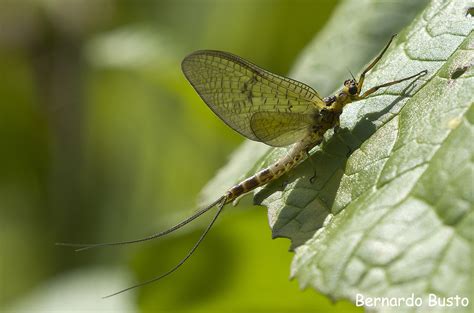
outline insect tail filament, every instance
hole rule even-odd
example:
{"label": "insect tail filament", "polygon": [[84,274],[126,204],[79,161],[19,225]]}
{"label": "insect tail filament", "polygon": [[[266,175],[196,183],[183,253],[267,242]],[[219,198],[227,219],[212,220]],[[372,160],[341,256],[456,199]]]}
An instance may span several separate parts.
{"label": "insect tail filament", "polygon": [[201,209],[189,217],[175,225],[163,231],[146,237],[133,240],[122,241],[118,242],[113,242],[92,244],[72,243],[56,243],[56,245],[61,246],[75,247],[78,248],[74,251],[82,251],[100,247],[113,246],[123,245],[130,244],[138,243],[147,241],[162,237],[177,230],[191,222],[225,200],[225,196],[222,196],[217,200],[205,207]]}
{"label": "insect tail filament", "polygon": [[218,201],[214,202],[213,206],[207,206],[208,210],[216,205],[218,206],[218,210],[204,231],[194,245],[188,252],[185,257],[180,260],[175,266],[166,272],[156,277],[146,281],[132,286],[111,294],[102,298],[108,298],[133,289],[155,282],[171,274],[183,265],[191,256],[196,250],[204,239],[214,224],[218,217],[222,211],[226,203],[224,195]]}

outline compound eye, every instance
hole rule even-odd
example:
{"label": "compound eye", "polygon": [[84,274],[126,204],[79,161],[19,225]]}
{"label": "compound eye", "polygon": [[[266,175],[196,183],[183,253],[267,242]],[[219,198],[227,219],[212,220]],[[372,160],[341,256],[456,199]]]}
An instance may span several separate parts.
{"label": "compound eye", "polygon": [[355,95],[357,92],[357,87],[353,85],[353,86],[350,87],[349,90],[348,90],[351,95]]}

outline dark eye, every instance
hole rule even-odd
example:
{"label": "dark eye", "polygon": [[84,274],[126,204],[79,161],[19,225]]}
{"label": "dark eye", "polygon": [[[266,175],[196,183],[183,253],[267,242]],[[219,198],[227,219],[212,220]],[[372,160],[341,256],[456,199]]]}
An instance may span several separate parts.
{"label": "dark eye", "polygon": [[355,95],[357,92],[357,88],[356,86],[352,86],[349,88],[349,92],[351,95]]}

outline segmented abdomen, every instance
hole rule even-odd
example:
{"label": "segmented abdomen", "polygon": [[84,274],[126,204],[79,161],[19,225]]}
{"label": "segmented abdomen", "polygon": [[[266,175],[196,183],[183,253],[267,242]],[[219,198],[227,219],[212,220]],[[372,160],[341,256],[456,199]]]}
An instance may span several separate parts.
{"label": "segmented abdomen", "polygon": [[226,194],[226,203],[232,202],[233,200],[242,195],[253,190],[258,187],[266,184],[280,177],[284,174],[289,171],[307,157],[308,153],[307,151],[322,141],[317,138],[308,138],[294,145],[288,154],[266,168],[260,171],[229,189]]}

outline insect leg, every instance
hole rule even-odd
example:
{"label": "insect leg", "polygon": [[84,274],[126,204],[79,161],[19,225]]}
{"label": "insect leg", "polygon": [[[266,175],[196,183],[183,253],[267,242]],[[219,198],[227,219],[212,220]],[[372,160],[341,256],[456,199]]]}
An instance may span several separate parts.
{"label": "insect leg", "polygon": [[427,70],[424,70],[420,72],[411,76],[407,77],[397,80],[389,82],[379,85],[373,87],[369,89],[360,96],[359,99],[363,99],[367,97],[371,94],[375,92],[379,89],[383,87],[391,86],[392,85],[397,84],[404,81],[409,80],[418,76],[423,76],[427,74]]}
{"label": "insect leg", "polygon": [[367,73],[369,71],[377,64],[382,57],[390,45],[396,35],[397,34],[393,34],[389,41],[385,47],[377,57],[366,67],[359,77],[358,82],[358,92],[360,92],[362,88],[364,82],[365,76]]}
{"label": "insect leg", "polygon": [[316,178],[316,167],[312,159],[310,153],[309,155],[309,150],[306,150],[307,159],[308,159],[313,169],[313,174],[310,178],[309,180],[311,184],[313,184]]}

